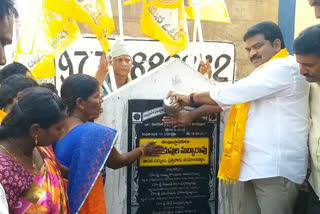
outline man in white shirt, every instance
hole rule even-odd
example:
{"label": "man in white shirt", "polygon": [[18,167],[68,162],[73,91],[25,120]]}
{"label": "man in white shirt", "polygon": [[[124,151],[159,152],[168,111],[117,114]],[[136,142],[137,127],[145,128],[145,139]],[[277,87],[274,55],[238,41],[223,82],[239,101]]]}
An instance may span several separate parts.
{"label": "man in white shirt", "polygon": [[109,71],[109,65],[111,65],[113,69],[116,86],[116,88],[120,88],[132,80],[128,76],[132,68],[132,60],[129,51],[128,46],[129,45],[119,39],[114,42],[115,43],[111,46],[110,55],[107,60],[105,53],[101,56],[100,61],[99,68],[96,74],[96,78],[101,86],[103,87],[103,96],[110,94],[113,90],[111,82],[111,79]]}
{"label": "man in white shirt", "polygon": [[[214,88],[210,91],[186,95],[170,92],[168,96],[185,106],[191,102],[215,106],[220,111],[227,107],[235,105],[232,109],[230,115],[236,115],[245,116],[245,120],[241,122],[234,120],[230,124],[236,132],[227,135],[233,139],[224,143],[222,160],[220,165],[219,177],[228,181],[237,180],[244,183],[245,191],[244,200],[245,214],[292,214],[298,191],[297,184],[301,184],[304,180],[306,175],[308,150],[307,146],[308,124],[308,99],[309,85],[299,73],[299,67],[294,58],[287,53],[279,26],[271,22],[262,22],[250,28],[244,36],[249,59],[256,68],[249,76],[229,86]],[[236,158],[229,162],[230,168],[222,162],[238,152],[240,156],[239,170],[236,179],[220,174],[223,164],[227,174],[233,170]],[[243,114],[236,106],[247,106],[247,112]],[[244,145],[241,153],[235,149],[239,147],[239,142]],[[240,131],[244,132],[242,139],[237,136]],[[227,124],[224,137],[226,140],[226,132],[230,131]],[[227,149],[228,144],[233,145]]]}
{"label": "man in white shirt", "polygon": [[310,89],[310,96],[309,100],[310,104],[310,112],[311,124],[309,134],[309,147],[311,159],[311,172],[310,176],[308,180],[309,184],[309,193],[307,209],[307,214],[320,213],[320,84],[320,25],[316,25],[308,28],[301,32],[294,42],[294,51],[296,55],[296,59],[300,66],[300,73],[305,76],[306,80],[312,83]]}

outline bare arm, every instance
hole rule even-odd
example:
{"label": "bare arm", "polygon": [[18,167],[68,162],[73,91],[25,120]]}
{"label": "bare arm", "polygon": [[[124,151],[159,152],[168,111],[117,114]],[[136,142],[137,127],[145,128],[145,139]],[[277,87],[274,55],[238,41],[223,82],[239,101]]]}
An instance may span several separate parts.
{"label": "bare arm", "polygon": [[138,148],[126,153],[122,154],[119,153],[115,147],[113,147],[108,158],[106,163],[107,167],[114,169],[118,169],[131,164],[143,155],[141,149],[143,150],[146,156],[156,156],[165,152],[165,149],[161,146],[155,145],[155,141],[151,142],[149,142],[145,143],[142,147]]}
{"label": "bare arm", "polygon": [[114,169],[118,169],[131,164],[135,161],[141,156],[142,156],[142,152],[138,149],[136,149],[130,152],[122,154],[119,153],[115,147],[113,147],[109,156],[106,163],[107,167]]}
{"label": "bare arm", "polygon": [[[198,93],[193,93],[193,102],[197,104],[203,105],[207,105],[216,106],[220,108],[222,112],[222,110],[216,102],[212,99],[211,100],[210,93],[208,92],[196,92]],[[175,102],[179,102],[182,106],[185,106],[191,103],[191,95],[178,94],[178,93],[171,91],[168,94],[167,98],[169,98],[170,96],[171,102],[171,103]]]}
{"label": "bare arm", "polygon": [[170,125],[177,127],[182,127],[190,125],[192,122],[194,120],[203,116],[209,115],[213,113],[221,112],[222,110],[219,106],[203,105],[191,111],[180,111],[178,115],[174,116],[165,116],[162,120],[165,124]]}
{"label": "bare arm", "polygon": [[200,54],[200,58],[201,60],[199,65],[198,70],[202,75],[206,76],[210,79],[212,75],[212,71],[210,63],[208,59],[207,58],[206,62],[203,61],[202,54]]}
{"label": "bare arm", "polygon": [[198,93],[194,93],[193,98],[194,103],[202,105],[209,105],[218,107],[220,110],[219,112],[223,111],[222,110],[216,102],[210,97],[210,93],[208,92],[200,92]]}
{"label": "bare arm", "polygon": [[105,78],[106,74],[107,76],[108,70],[108,65],[109,63],[106,57],[105,53],[103,53],[100,58],[100,62],[99,65],[97,73],[96,71],[96,76],[95,76],[97,80],[98,81],[100,86],[102,86],[104,82]]}
{"label": "bare arm", "polygon": [[205,116],[215,113],[221,112],[223,110],[217,105],[218,106],[206,105],[201,105],[201,106],[191,111],[190,112],[191,119],[194,120],[203,116]]}

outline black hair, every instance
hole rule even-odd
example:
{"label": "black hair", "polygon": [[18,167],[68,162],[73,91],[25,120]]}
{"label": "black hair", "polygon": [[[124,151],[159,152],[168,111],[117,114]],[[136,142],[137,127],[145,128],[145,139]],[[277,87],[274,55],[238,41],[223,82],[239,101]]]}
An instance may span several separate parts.
{"label": "black hair", "polygon": [[6,105],[11,104],[13,101],[16,96],[17,98],[18,93],[22,91],[27,88],[34,87],[38,86],[37,82],[23,75],[19,74],[15,74],[7,78],[1,83],[0,90],[0,109],[6,107]]}
{"label": "black hair", "polygon": [[54,124],[66,117],[66,109],[62,99],[48,89],[39,87],[35,87],[33,88],[29,88],[23,91],[21,96],[19,96],[17,101],[11,111],[4,119],[2,122],[0,130],[0,139],[3,139],[11,137],[20,137],[29,136],[30,127],[34,124],[39,124],[41,128],[46,129],[50,128]]}
{"label": "black hair", "polygon": [[54,93],[58,95],[58,93],[57,89],[55,85],[51,83],[43,83],[39,86],[42,87],[47,88],[53,92]]}
{"label": "black hair", "polygon": [[14,2],[11,0],[1,0],[0,3],[0,20],[1,20],[6,16],[12,14],[17,15],[16,12],[16,11],[14,7]]}
{"label": "black hair", "polygon": [[2,68],[0,72],[0,82],[1,82],[5,79],[12,75],[17,74],[21,74],[25,76],[26,74],[29,70],[26,66],[18,62],[14,62],[12,63],[11,63]]}
{"label": "black hair", "polygon": [[278,25],[272,22],[261,22],[249,28],[246,34],[244,35],[243,40],[244,41],[258,34],[260,34],[264,35],[266,41],[267,39],[271,44],[273,47],[273,42],[277,39],[279,39],[281,42],[281,49],[285,48],[285,44],[284,41],[283,36],[280,29]]}
{"label": "black hair", "polygon": [[316,25],[309,27],[302,31],[299,35],[294,41],[293,48],[295,54],[300,55],[308,55],[313,54],[317,56],[318,57],[320,57],[320,25]]}
{"label": "black hair", "polygon": [[98,81],[94,78],[88,75],[84,74],[73,74],[75,75],[71,75],[63,81],[63,83],[61,87],[61,96],[65,104],[66,104],[68,113],[71,113],[74,109],[76,105],[76,100],[79,98],[83,99],[81,100],[86,100],[92,95],[99,89],[99,85]]}

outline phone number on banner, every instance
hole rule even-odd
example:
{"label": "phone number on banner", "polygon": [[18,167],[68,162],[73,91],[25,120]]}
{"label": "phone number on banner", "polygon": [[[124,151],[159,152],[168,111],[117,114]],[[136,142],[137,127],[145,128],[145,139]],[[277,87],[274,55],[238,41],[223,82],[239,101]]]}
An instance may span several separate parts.
{"label": "phone number on banner", "polygon": [[[233,43],[218,42],[190,43],[187,49],[174,56],[170,57],[162,46],[158,41],[146,40],[125,40],[128,43],[129,51],[132,55],[132,69],[130,73],[131,78],[135,79],[144,74],[158,67],[172,58],[179,58],[197,71],[201,60],[200,55],[204,56],[202,61],[209,60],[212,72],[210,79],[220,82],[234,81],[235,54],[234,45]],[[89,74],[94,76],[98,68],[100,57],[102,54],[101,46],[97,40],[92,38],[83,38],[76,42],[61,54],[56,57],[56,69],[57,83],[72,74],[81,73]],[[109,41],[112,44],[114,40]]]}

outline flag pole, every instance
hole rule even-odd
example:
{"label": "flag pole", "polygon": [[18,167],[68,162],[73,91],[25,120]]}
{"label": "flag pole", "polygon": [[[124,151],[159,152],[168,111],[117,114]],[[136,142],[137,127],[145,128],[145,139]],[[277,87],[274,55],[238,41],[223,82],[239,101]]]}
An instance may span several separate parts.
{"label": "flag pole", "polygon": [[[123,27],[123,22],[122,5],[122,1],[120,0],[117,1],[118,5],[118,9],[119,25],[119,39],[123,41],[124,34]],[[112,88],[112,91],[116,90],[119,87],[116,84],[115,74],[112,66],[109,66],[109,70],[110,80]]]}
{"label": "flag pole", "polygon": [[196,42],[197,41],[198,27],[198,9],[197,4],[198,6],[198,1],[194,0],[192,2],[192,6],[194,7],[195,13],[194,27],[193,32],[193,42]]}
{"label": "flag pole", "polygon": [[200,17],[200,5],[199,3],[201,2],[197,1],[194,1],[195,15],[195,22],[197,27],[199,39],[199,42],[203,42],[203,37],[201,24]]}
{"label": "flag pole", "polygon": [[184,6],[185,7],[183,0],[182,2],[182,9],[184,18],[184,22],[185,24],[184,29],[186,33],[186,37],[188,38],[186,38],[189,43],[189,36],[188,27],[188,23],[186,17],[187,17],[186,14]]}
{"label": "flag pole", "polygon": [[197,34],[198,32],[197,28],[197,24],[196,20],[194,20],[194,24],[193,35],[193,42],[196,42],[197,38]]}
{"label": "flag pole", "polygon": [[122,5],[122,1],[120,0],[118,0],[118,8],[119,24],[119,37],[122,41],[124,36],[123,25],[123,20]]}
{"label": "flag pole", "polygon": [[[194,30],[194,36],[198,34],[200,47],[202,46],[203,40],[203,35],[201,23],[200,10],[200,2],[198,1],[194,1],[195,15],[195,25],[198,27],[196,27],[197,29],[197,33],[195,28]],[[200,50],[200,56],[201,54],[204,58],[204,62],[206,63],[206,58],[205,54],[201,53],[202,51],[201,47]],[[196,42],[195,38],[194,41],[195,42]]]}

